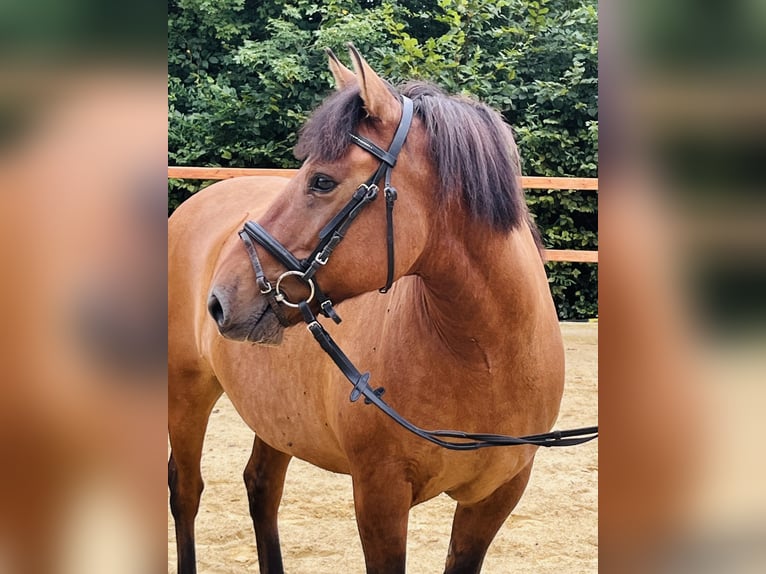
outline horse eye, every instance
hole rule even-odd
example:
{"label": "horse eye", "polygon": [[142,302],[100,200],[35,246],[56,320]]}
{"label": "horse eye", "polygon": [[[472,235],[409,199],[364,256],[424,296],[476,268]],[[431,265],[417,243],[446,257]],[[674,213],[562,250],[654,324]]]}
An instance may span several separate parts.
{"label": "horse eye", "polygon": [[337,185],[335,181],[326,176],[321,174],[317,174],[311,179],[309,186],[310,190],[319,193],[327,193],[334,189]]}

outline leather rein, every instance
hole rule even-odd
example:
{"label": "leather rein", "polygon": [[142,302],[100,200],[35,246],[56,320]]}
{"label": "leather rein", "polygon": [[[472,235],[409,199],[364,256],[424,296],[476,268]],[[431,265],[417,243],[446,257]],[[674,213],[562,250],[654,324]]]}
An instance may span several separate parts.
{"label": "leather rein", "polygon": [[[387,226],[386,239],[388,266],[386,284],[378,290],[382,293],[388,292],[393,282],[394,268],[393,211],[398,192],[391,184],[391,174],[411,126],[413,115],[413,102],[408,98],[401,95],[402,111],[400,122],[388,150],[384,150],[366,138],[353,133],[349,134],[351,141],[381,161],[380,165],[373,175],[355,191],[348,203],[334,216],[320,232],[318,245],[306,259],[299,260],[257,222],[247,221],[239,234],[250,257],[260,291],[283,326],[289,326],[281,305],[300,309],[308,329],[319,344],[353,386],[349,401],[354,402],[363,396],[365,404],[372,404],[405,429],[434,444],[451,450],[472,450],[495,446],[530,445],[548,447],[577,445],[598,437],[598,426],[517,437],[494,434],[470,433],[451,430],[428,430],[420,428],[403,417],[382,399],[383,387],[373,389],[369,384],[370,372],[361,373],[354,365],[320,323],[308,305],[316,296],[321,314],[337,323],[341,321],[330,299],[321,290],[314,277],[317,271],[327,263],[334,250],[343,239],[347,230],[362,210],[379,195],[378,183],[383,179]],[[265,276],[254,245],[254,241],[263,247],[287,269],[272,286]],[[309,290],[309,297],[296,303],[289,301],[282,289],[282,282],[291,275],[305,283]]]}

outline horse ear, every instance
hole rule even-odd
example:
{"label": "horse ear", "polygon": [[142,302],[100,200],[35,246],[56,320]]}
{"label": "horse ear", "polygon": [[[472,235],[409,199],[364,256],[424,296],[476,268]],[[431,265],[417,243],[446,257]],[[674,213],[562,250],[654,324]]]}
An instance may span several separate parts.
{"label": "horse ear", "polygon": [[395,123],[399,121],[401,112],[401,106],[385,81],[379,77],[359,53],[353,44],[349,43],[348,45],[356,75],[360,88],[360,95],[364,103],[368,116],[387,122]]}
{"label": "horse ear", "polygon": [[353,72],[340,62],[340,61],[330,48],[325,49],[329,59],[329,67],[334,77],[337,90],[341,90],[351,84],[356,82],[356,78]]}

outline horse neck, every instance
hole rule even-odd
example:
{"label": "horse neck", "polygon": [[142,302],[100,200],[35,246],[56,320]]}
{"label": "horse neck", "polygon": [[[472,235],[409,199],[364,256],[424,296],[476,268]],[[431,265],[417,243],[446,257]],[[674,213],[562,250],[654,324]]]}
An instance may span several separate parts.
{"label": "horse neck", "polygon": [[556,318],[544,269],[537,245],[528,224],[524,221],[508,234],[495,232],[471,223],[453,224],[449,233],[431,233],[432,242],[419,260],[416,273],[421,277],[423,306],[428,321],[450,349],[461,356],[486,361],[487,353],[494,349],[500,352],[515,338],[522,339],[546,321]]}

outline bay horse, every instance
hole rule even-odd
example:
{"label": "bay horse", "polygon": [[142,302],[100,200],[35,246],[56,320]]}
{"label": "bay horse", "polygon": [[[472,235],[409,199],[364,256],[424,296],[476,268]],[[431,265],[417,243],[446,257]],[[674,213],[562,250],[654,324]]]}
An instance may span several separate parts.
{"label": "bay horse", "polygon": [[[179,573],[195,573],[194,522],[203,488],[199,460],[209,413],[224,391],[256,436],[244,474],[262,573],[283,572],[276,517],[289,461],[295,456],[327,470],[352,476],[355,512],[368,573],[404,573],[408,516],[411,507],[445,492],[457,502],[445,569],[447,573],[479,572],[488,546],[523,494],[529,479],[537,447],[527,445],[467,452],[447,451],[407,432],[371,406],[349,402],[348,382],[300,324],[302,312],[283,303],[310,299],[305,285],[291,277],[283,280],[276,303],[268,289],[286,276],[283,262],[259,245],[244,245],[237,233],[250,219],[299,259],[312,253],[320,233],[371,179],[387,171],[386,181],[398,190],[393,227],[387,225],[387,201],[370,201],[347,228],[331,259],[316,269],[315,283],[343,316],[343,323],[328,329],[351,359],[370,371],[373,383],[385,387],[387,399],[405,418],[430,427],[520,435],[547,432],[557,419],[564,383],[564,349],[534,227],[524,201],[517,150],[510,131],[497,112],[468,98],[449,96],[429,84],[414,81],[395,90],[350,46],[353,72],[330,53],[330,64],[338,89],[313,114],[300,133],[295,155],[306,160],[294,178],[250,177],[219,181],[178,207],[169,222],[169,432],[172,451],[169,462],[170,504],[176,527]],[[370,142],[382,152],[397,137],[406,99],[412,102],[412,121],[394,167],[381,171],[382,161],[357,141]],[[394,281],[385,294],[374,293],[390,279]],[[392,230],[392,250],[385,247],[388,230]],[[314,297],[310,311],[321,311]]]}

